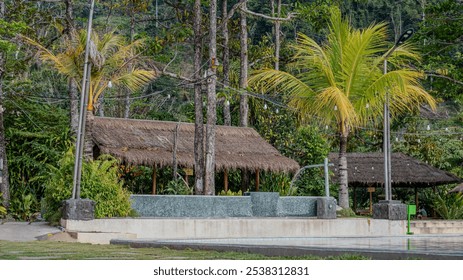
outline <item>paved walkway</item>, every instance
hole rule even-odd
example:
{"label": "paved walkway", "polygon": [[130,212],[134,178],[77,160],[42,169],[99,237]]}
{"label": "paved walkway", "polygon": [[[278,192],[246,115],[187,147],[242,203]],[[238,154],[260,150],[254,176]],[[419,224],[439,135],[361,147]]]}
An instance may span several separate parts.
{"label": "paved walkway", "polygon": [[47,238],[62,231],[59,228],[50,226],[48,222],[34,222],[29,224],[28,222],[7,222],[5,223],[0,223],[0,240],[15,241],[33,241],[41,239],[49,239]]}
{"label": "paved walkway", "polygon": [[[463,259],[463,234],[447,235],[415,235],[371,237],[340,237],[324,238],[320,237],[302,238],[253,238],[219,239],[175,240],[148,240],[144,239],[128,240],[113,240],[111,244],[128,244],[133,247],[168,247],[180,249],[185,248],[205,249],[223,251],[233,251],[250,252],[278,256],[291,256],[312,254],[322,256],[328,256],[344,254],[361,254],[376,259],[408,259],[412,258],[425,259]],[[17,241],[51,240],[62,233],[61,229],[50,225],[46,222],[35,222],[30,224],[26,222],[7,222],[0,225],[0,240]],[[76,241],[71,238],[59,241]]]}

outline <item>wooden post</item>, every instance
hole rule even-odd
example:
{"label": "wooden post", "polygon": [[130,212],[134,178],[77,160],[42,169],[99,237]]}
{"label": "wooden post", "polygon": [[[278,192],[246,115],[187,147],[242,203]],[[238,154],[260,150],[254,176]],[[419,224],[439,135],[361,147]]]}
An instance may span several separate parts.
{"label": "wooden post", "polygon": [[354,185],[353,190],[353,211],[356,212],[357,210],[357,199],[356,188]]}
{"label": "wooden post", "polygon": [[373,203],[373,198],[372,193],[374,192],[369,192],[370,202],[369,209],[369,213],[371,216],[373,209],[373,205],[372,207]]}
{"label": "wooden post", "polygon": [[177,160],[177,153],[178,139],[179,127],[180,123],[177,123],[176,128],[174,132],[173,139],[173,180],[177,180],[178,167]]}
{"label": "wooden post", "polygon": [[259,176],[260,174],[259,169],[256,169],[255,179],[256,187],[256,191],[259,191],[260,178]]}
{"label": "wooden post", "polygon": [[152,193],[153,195],[156,194],[156,186],[157,188],[156,183],[156,164],[154,164],[153,167],[152,182]]}
{"label": "wooden post", "polygon": [[418,189],[415,185],[415,201],[416,209],[419,209],[418,193]]}
{"label": "wooden post", "polygon": [[225,169],[224,172],[224,191],[227,192],[228,192],[228,187],[229,189],[228,183],[229,185],[228,178],[228,170]]}
{"label": "wooden post", "polygon": [[375,192],[375,187],[368,187],[367,190],[369,193],[369,200],[370,198],[369,205],[369,214],[371,215],[373,211],[373,197],[372,193]]}

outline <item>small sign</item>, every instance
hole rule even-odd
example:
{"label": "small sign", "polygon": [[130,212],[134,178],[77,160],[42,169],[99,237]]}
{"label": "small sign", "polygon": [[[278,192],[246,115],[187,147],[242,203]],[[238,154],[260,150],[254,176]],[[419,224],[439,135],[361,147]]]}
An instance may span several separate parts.
{"label": "small sign", "polygon": [[375,192],[375,187],[368,187],[367,189],[367,193],[368,192],[370,193]]}
{"label": "small sign", "polygon": [[183,170],[185,173],[185,175],[190,176],[194,175],[193,174],[193,169],[189,168],[184,168]]}

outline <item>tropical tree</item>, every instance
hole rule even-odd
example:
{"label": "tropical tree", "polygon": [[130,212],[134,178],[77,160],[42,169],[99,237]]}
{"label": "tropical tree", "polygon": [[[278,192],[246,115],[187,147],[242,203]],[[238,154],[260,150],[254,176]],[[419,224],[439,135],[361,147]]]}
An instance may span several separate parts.
{"label": "tropical tree", "polygon": [[320,45],[314,40],[303,34],[299,34],[297,43],[292,46],[295,52],[294,61],[288,66],[289,72],[266,69],[258,71],[250,80],[251,85],[267,91],[274,90],[279,90],[288,94],[290,106],[294,107],[300,115],[302,121],[316,117],[318,123],[330,124],[335,121],[339,140],[339,205],[344,208],[349,208],[346,151],[348,135],[352,130],[369,122],[379,124],[382,116],[386,93],[389,92],[390,108],[393,117],[400,113],[415,111],[419,109],[420,104],[426,103],[433,107],[436,101],[421,87],[419,80],[423,74],[407,67],[410,61],[417,61],[419,57],[410,44],[404,44],[393,49],[388,60],[393,69],[384,74],[382,68],[387,50],[387,27],[385,23],[373,25],[361,30],[352,28],[348,20],[343,19],[339,10],[335,9],[331,12],[329,24],[329,32],[324,44]]}
{"label": "tropical tree", "polygon": [[[138,90],[147,84],[155,78],[157,72],[150,65],[150,60],[142,56],[141,52],[144,40],[136,40],[128,45],[122,36],[110,32],[100,36],[96,33],[92,33],[91,37],[89,58],[92,66],[91,68],[87,114],[89,128],[87,132],[91,133],[91,120],[93,116],[93,112],[98,104],[100,97],[108,87],[115,86],[119,86],[127,89],[132,92]],[[63,39],[61,52],[55,53],[29,38],[24,39],[35,46],[39,49],[40,59],[49,63],[60,73],[68,78],[78,81],[82,81],[85,48],[87,33],[84,29],[79,32],[74,32],[67,38]],[[86,157],[89,158],[91,154],[91,137],[86,137],[85,152]],[[78,84],[79,90],[82,85]]]}

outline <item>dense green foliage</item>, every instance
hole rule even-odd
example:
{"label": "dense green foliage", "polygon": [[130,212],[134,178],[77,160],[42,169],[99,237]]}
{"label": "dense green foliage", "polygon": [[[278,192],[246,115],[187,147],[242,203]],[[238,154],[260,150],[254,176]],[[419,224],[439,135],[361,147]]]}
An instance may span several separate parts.
{"label": "dense green foliage", "polygon": [[[88,198],[95,202],[95,218],[112,217],[121,217],[128,216],[131,210],[130,201],[130,195],[128,191],[122,187],[123,183],[119,177],[119,162],[110,156],[102,156],[97,160],[82,163],[81,198]],[[69,150],[60,161],[57,167],[53,166],[49,166],[50,171],[49,178],[44,195],[45,218],[55,220],[59,217],[63,201],[71,198],[73,181],[74,155],[72,150]]]}
{"label": "dense green foliage", "polygon": [[37,103],[35,99],[30,99],[26,96],[17,95],[6,98],[6,112],[5,116],[6,136],[9,140],[7,144],[7,151],[11,189],[11,204],[8,210],[14,218],[26,220],[40,210],[39,202],[44,193],[49,173],[49,166],[57,166],[63,152],[70,148],[71,142],[66,113],[62,108],[45,104]]}
{"label": "dense green foliage", "polygon": [[454,220],[455,219],[463,219],[463,193],[456,193],[448,194],[449,188],[441,188],[437,192],[433,193],[429,193],[427,198],[430,202],[430,206],[434,209],[441,218]]}
{"label": "dense green foliage", "polygon": [[[463,60],[462,29],[463,4],[456,0],[404,0],[399,2],[390,0],[283,0],[281,16],[285,17],[292,12],[298,13],[294,19],[281,22],[281,36],[280,69],[289,69],[289,60],[295,53],[287,46],[296,40],[299,31],[322,45],[328,33],[327,22],[332,7],[337,6],[356,28],[364,28],[374,23],[385,22],[388,32],[386,40],[389,48],[403,31],[411,27],[415,29],[414,44],[424,58],[419,62],[414,62],[412,67],[426,74],[423,84],[432,95],[445,102],[444,113],[435,115],[411,116],[405,113],[392,120],[392,150],[402,152],[463,177],[463,121],[462,112]],[[64,1],[37,2],[33,1],[7,0],[5,18],[0,21],[0,47],[5,57],[5,73],[1,76],[5,100],[4,111],[11,190],[10,215],[18,219],[29,219],[39,211],[41,199],[48,188],[49,173],[62,169],[58,162],[73,143],[69,131],[69,101],[67,81],[48,66],[36,60],[36,51],[15,36],[19,33],[32,38],[54,52],[60,51],[60,43],[68,34]],[[161,75],[147,86],[129,96],[131,118],[194,122],[193,92],[191,79],[193,74],[192,1],[118,1],[96,1],[94,20],[94,31],[101,35],[114,30],[128,41],[142,39],[146,44],[141,55],[150,59],[143,67],[149,68],[153,66],[187,78],[183,80]],[[329,152],[337,152],[339,144],[334,122],[326,126],[317,119],[301,127],[302,120],[295,117],[286,106],[288,100],[277,91],[264,94],[248,88],[250,103],[250,125],[283,154],[296,160],[302,166],[321,163]],[[238,90],[240,58],[239,20],[236,14],[229,20],[230,42],[230,88],[223,88],[222,80],[223,72],[222,64],[223,38],[219,28],[219,78],[218,98],[224,97],[230,103],[233,126],[239,123],[239,100],[243,90]],[[274,66],[274,22],[249,14],[248,21],[250,70]],[[311,169],[303,173],[296,182],[294,189],[290,188],[292,175],[261,172],[260,191],[277,191],[282,194],[315,195],[323,194],[323,169]],[[377,152],[382,150],[382,129],[380,118],[356,128],[349,136],[348,152]],[[133,193],[151,193],[152,167],[125,167],[119,171],[125,188]],[[103,101],[105,117],[120,117],[124,115],[127,95],[117,87],[105,88]],[[189,193],[184,183],[172,181],[172,171],[168,168],[158,168],[158,193]],[[88,9],[87,0],[74,0],[74,25],[78,31],[86,27]],[[248,0],[248,10],[271,16],[277,13],[268,0]],[[241,189],[241,175],[239,171],[229,171],[229,189],[237,194]],[[208,3],[203,1],[203,45],[207,46]],[[396,193],[403,201],[412,202],[412,193],[400,190]],[[216,178],[218,192],[223,189],[223,174],[217,173]],[[220,103],[218,107],[219,124],[224,123]],[[228,0],[228,9],[238,2]],[[204,58],[201,73],[208,67]],[[202,53],[205,59],[209,50],[205,47]],[[366,197],[359,202],[362,206],[368,202]],[[432,201],[422,197],[429,207]],[[246,191],[253,188],[253,175],[249,187]],[[219,8],[219,21],[223,13]],[[447,111],[448,103],[453,107]],[[333,186],[332,195],[337,194]]]}

